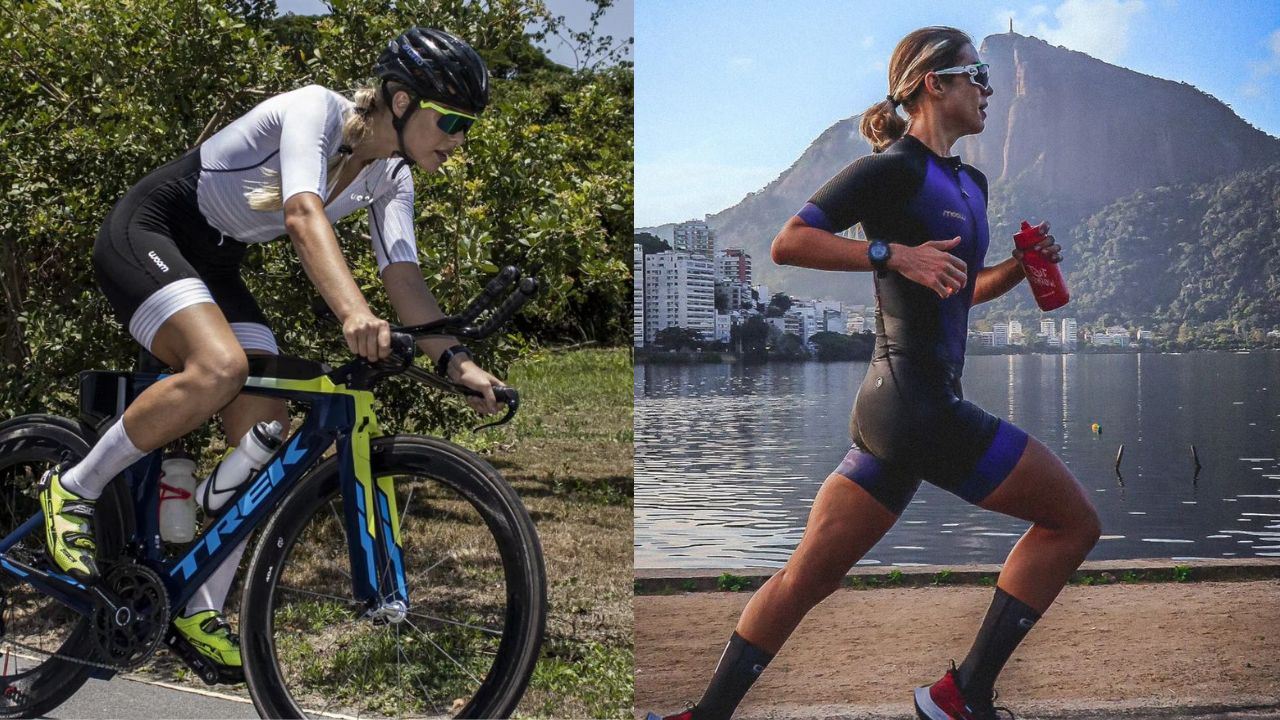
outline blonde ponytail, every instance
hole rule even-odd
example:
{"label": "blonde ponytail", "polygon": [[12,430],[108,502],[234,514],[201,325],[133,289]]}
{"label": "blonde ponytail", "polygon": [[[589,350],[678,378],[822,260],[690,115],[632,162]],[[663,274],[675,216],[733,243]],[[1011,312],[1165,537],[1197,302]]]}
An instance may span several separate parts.
{"label": "blonde ponytail", "polygon": [[879,153],[905,134],[908,127],[908,121],[900,116],[896,109],[898,103],[890,98],[886,99],[874,104],[862,113],[859,125],[859,133],[871,144],[874,153]]}
{"label": "blonde ponytail", "polygon": [[913,31],[900,41],[892,54],[889,65],[889,94],[886,99],[876,103],[863,112],[859,125],[859,131],[877,154],[905,135],[910,125],[910,118],[904,118],[895,110],[899,104],[910,114],[914,108],[924,79],[929,72],[952,65],[964,46],[973,42],[965,32],[955,28],[942,26],[930,26]]}
{"label": "blonde ponytail", "polygon": [[[377,85],[368,85],[357,90],[353,98],[355,106],[344,120],[341,145],[337,154],[328,160],[326,195],[331,195],[354,149],[372,134],[371,118],[376,110]],[[279,211],[283,209],[282,189],[278,171],[263,168],[266,179],[245,193],[250,209],[257,211]]]}

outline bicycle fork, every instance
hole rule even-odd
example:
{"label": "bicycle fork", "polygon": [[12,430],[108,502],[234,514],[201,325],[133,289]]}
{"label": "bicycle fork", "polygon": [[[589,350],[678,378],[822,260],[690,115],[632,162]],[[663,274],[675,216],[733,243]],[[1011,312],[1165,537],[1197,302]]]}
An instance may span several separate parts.
{"label": "bicycle fork", "polygon": [[409,609],[400,532],[400,517],[396,501],[394,479],[389,476],[375,478],[372,471],[371,440],[383,434],[372,409],[372,394],[357,391],[353,394],[355,401],[355,420],[352,433],[339,447],[341,478],[354,596],[366,603],[368,617],[377,621],[395,623],[403,621]]}

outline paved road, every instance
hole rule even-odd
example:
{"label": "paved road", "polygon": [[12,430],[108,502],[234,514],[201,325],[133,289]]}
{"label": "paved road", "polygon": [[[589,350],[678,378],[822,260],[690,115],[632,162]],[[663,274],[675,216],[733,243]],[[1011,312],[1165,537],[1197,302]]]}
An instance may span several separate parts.
{"label": "paved road", "polygon": [[237,719],[257,718],[258,714],[248,700],[233,700],[228,693],[207,694],[175,689],[130,679],[116,678],[109,682],[91,679],[76,694],[46,717],[62,720],[101,718],[129,718],[133,720],[147,720],[167,718]]}

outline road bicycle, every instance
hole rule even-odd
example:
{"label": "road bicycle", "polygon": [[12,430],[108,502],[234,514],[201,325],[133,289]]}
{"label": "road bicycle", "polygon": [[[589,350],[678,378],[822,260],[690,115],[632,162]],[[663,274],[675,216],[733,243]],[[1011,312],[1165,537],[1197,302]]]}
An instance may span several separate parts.
{"label": "road bicycle", "polygon": [[[375,364],[358,357],[337,368],[295,357],[252,358],[245,392],[283,398],[306,405],[305,419],[262,469],[241,485],[220,514],[189,544],[176,548],[161,542],[157,517],[162,450],[154,451],[111,482],[97,504],[95,518],[101,580],[89,587],[62,573],[46,559],[37,483],[46,468],[78,461],[141,391],[169,375],[159,371],[87,371],[80,374],[80,412],[78,420],[37,413],[0,423],[0,656],[0,716],[45,715],[73,694],[89,677],[106,678],[144,664],[164,641],[207,683],[219,680],[217,667],[176,640],[170,619],[238,544],[256,533],[240,601],[239,625],[245,678],[255,706],[262,717],[303,717],[313,713],[377,716],[505,717],[513,712],[528,683],[540,650],[546,615],[545,571],[537,531],[517,494],[495,469],[470,451],[435,437],[382,433],[374,409],[374,386],[400,374],[447,392],[477,394],[414,365],[417,339],[439,334],[478,340],[492,334],[536,292],[536,281],[506,267],[461,314],[422,325],[393,328],[392,356]],[[520,403],[514,387],[495,392],[508,411],[495,425],[511,420]]]}

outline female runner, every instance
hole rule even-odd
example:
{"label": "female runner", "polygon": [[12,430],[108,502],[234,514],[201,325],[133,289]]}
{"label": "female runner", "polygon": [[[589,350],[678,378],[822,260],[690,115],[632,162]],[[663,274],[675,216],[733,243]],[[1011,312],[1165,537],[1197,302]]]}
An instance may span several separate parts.
{"label": "female runner", "polygon": [[[987,181],[982,173],[950,154],[956,139],[983,131],[990,89],[988,69],[965,32],[945,27],[928,27],[910,33],[897,46],[889,63],[889,95],[863,113],[860,128],[875,153],[855,161],[819,190],[783,228],[771,246],[774,262],[824,270],[876,272],[877,336],[873,358],[855,401],[851,423],[852,448],[817,494],[803,538],[788,562],[749,600],[701,701],[673,719],[698,720],[729,718],[750,687],[809,610],[839,587],[848,570],[892,527],[924,479],[976,505],[1033,523],[1008,555],[983,624],[966,658],[934,684],[915,689],[917,717],[928,720],[983,720],[995,717],[994,684],[1003,665],[1099,539],[1099,518],[1081,486],[1051,450],[1019,428],[962,399],[961,384],[969,307],[1005,294],[1024,279],[1020,252],[988,268]],[[1055,263],[1061,250],[1043,222],[1044,238],[1036,247]],[[861,222],[869,242],[853,241],[834,234]]]}

